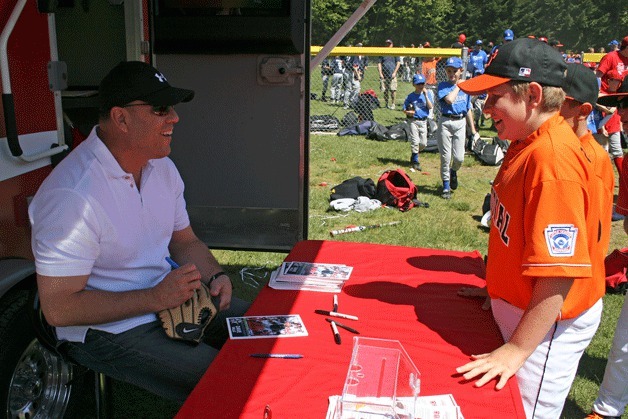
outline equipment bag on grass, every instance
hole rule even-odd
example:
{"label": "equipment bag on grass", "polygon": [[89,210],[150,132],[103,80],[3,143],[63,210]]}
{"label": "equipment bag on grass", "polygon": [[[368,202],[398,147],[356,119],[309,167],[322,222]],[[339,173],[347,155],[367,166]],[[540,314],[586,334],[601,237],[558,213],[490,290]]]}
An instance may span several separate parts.
{"label": "equipment bag on grass", "polygon": [[608,293],[625,293],[628,287],[627,270],[628,272],[628,248],[623,248],[621,249],[616,249],[610,254],[606,256],[605,261],[606,287]]}
{"label": "equipment bag on grass", "polygon": [[372,179],[368,178],[367,179],[358,176],[344,181],[340,184],[335,186],[331,189],[330,201],[345,198],[349,198],[356,199],[361,196],[365,196],[369,198],[374,198],[376,191],[375,184]]}
{"label": "equipment bag on grass", "polygon": [[476,156],[483,164],[493,166],[501,165],[508,147],[508,142],[497,138],[493,138],[492,142],[488,142],[482,139],[479,139],[471,144],[471,148]]}
{"label": "equipment bag on grass", "polygon": [[340,125],[340,121],[335,116],[331,115],[310,115],[310,131],[334,131],[339,129]]}
{"label": "equipment bag on grass", "polygon": [[416,186],[408,176],[401,168],[394,170],[388,170],[382,174],[378,180],[376,198],[384,205],[397,207],[402,212],[406,211],[414,207],[418,202],[416,198],[418,190]]}
{"label": "equipment bag on grass", "polygon": [[403,122],[390,126],[384,135],[387,140],[408,141],[409,135],[408,130],[409,132],[409,127],[407,123]]}

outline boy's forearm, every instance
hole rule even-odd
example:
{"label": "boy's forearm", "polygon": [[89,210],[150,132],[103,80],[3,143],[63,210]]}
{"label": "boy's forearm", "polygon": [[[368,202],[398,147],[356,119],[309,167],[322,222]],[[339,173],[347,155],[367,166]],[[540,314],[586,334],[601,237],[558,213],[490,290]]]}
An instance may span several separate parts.
{"label": "boy's forearm", "polygon": [[559,316],[561,308],[574,280],[573,278],[538,278],[534,287],[532,298],[509,342],[528,353],[531,354],[542,341],[545,336]]}

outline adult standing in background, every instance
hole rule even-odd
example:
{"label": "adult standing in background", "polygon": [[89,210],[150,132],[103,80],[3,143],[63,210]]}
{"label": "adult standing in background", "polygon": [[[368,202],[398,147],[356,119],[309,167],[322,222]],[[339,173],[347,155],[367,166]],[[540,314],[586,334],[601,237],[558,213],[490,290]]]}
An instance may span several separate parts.
{"label": "adult standing in background", "polygon": [[466,40],[466,36],[464,33],[460,33],[462,34],[459,34],[457,41],[451,45],[451,48],[463,48],[465,45]]}
{"label": "adult standing in background", "polygon": [[608,73],[612,70],[616,70],[623,78],[628,72],[628,35],[622,39],[621,44],[618,49],[607,53],[600,61],[600,63],[596,71],[596,76],[601,79],[601,89],[602,93],[608,93]]}
{"label": "adult standing in background", "polygon": [[[380,56],[378,64],[378,68],[380,79],[380,87],[383,94],[386,107],[393,110],[395,109],[395,103],[397,87],[397,74],[401,64],[399,57],[395,56]],[[393,41],[390,39],[386,39],[386,45],[389,49],[393,47]],[[389,95],[390,97],[390,105],[389,102]]]}
{"label": "adult standing in background", "polygon": [[611,52],[619,50],[619,43],[617,40],[613,40],[608,44],[609,48],[609,52]]}

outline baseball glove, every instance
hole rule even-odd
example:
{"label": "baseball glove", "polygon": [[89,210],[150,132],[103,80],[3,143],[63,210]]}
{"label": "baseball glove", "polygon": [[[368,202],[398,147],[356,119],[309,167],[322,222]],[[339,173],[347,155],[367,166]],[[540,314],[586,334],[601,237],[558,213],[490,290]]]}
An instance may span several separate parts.
{"label": "baseball glove", "polygon": [[212,320],[217,315],[217,310],[211,297],[209,287],[205,284],[201,282],[201,288],[194,292],[193,296],[180,306],[175,308],[162,310],[158,314],[165,332],[170,338],[199,343],[206,328]]}

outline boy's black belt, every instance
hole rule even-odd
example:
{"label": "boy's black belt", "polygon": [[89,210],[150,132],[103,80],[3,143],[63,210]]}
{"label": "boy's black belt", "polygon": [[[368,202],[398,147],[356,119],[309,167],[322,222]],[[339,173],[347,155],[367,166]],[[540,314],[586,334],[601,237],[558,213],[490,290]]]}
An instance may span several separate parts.
{"label": "boy's black belt", "polygon": [[446,114],[441,115],[446,118],[453,119],[461,119],[465,117],[465,114],[452,114],[448,115]]}

